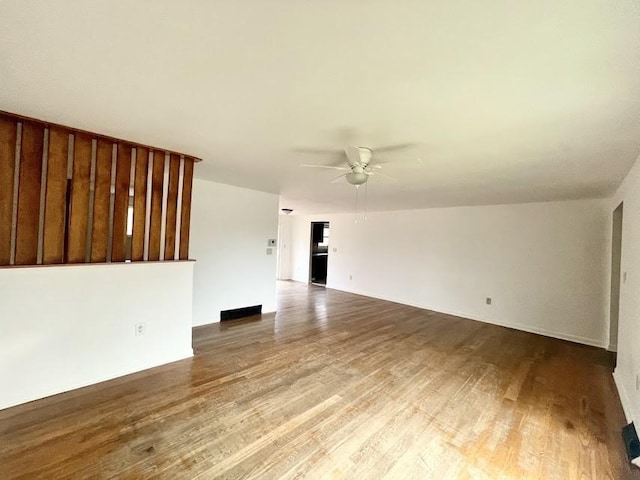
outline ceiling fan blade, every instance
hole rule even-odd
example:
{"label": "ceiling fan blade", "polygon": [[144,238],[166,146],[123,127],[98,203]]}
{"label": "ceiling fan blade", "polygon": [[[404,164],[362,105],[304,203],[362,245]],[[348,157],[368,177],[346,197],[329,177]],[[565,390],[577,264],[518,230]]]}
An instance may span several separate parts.
{"label": "ceiling fan blade", "polygon": [[296,148],[292,150],[297,153],[320,154],[342,154],[343,151],[338,149],[326,149],[306,148]]}
{"label": "ceiling fan blade", "polygon": [[349,174],[347,173],[344,174],[339,176],[330,181],[330,183],[339,183],[342,178],[347,177],[345,176]]}
{"label": "ceiling fan blade", "polygon": [[386,174],[376,171],[377,172],[372,172],[366,173],[371,176],[380,177],[390,180],[394,182],[398,182],[400,181],[396,178]]}
{"label": "ceiling fan blade", "polygon": [[347,157],[348,161],[351,166],[358,165],[360,164],[360,151],[358,147],[352,146],[348,146],[346,147],[345,147],[344,151]]}
{"label": "ceiling fan blade", "polygon": [[377,153],[380,152],[387,152],[400,150],[415,146],[415,143],[404,143],[402,144],[398,144],[390,145],[374,148],[373,151]]}
{"label": "ceiling fan blade", "polygon": [[321,168],[334,170],[345,171],[350,171],[351,169],[346,167],[332,166],[328,165],[308,164],[299,164],[299,166],[307,168]]}
{"label": "ceiling fan blade", "polygon": [[406,160],[402,159],[398,160],[384,160],[376,159],[374,167],[379,166],[380,168],[389,166],[396,168],[423,168],[424,164],[423,160],[419,158],[418,159]]}

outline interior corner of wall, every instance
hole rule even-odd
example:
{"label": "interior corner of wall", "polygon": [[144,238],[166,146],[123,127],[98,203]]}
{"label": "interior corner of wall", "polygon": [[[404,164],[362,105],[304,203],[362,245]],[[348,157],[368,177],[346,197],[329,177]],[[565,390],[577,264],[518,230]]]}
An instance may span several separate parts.
{"label": "interior corner of wall", "polygon": [[628,423],[633,422],[640,425],[640,417],[639,413],[634,406],[622,379],[617,367],[613,373],[614,382],[622,405],[626,420]]}

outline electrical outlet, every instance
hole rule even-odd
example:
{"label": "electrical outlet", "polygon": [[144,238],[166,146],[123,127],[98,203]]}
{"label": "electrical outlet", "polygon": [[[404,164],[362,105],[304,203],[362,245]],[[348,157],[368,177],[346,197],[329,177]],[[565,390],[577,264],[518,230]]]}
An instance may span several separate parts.
{"label": "electrical outlet", "polygon": [[135,324],[135,334],[136,336],[140,336],[145,334],[145,324],[141,322],[139,322]]}
{"label": "electrical outlet", "polygon": [[335,247],[331,250],[335,253],[337,252],[337,248]]}
{"label": "electrical outlet", "polygon": [[352,275],[349,275],[349,280],[352,280]]}
{"label": "electrical outlet", "polygon": [[266,255],[272,255],[273,253],[273,249],[271,248],[267,248],[266,251]]}
{"label": "electrical outlet", "polygon": [[627,279],[627,272],[623,272],[623,283],[626,283]]}
{"label": "electrical outlet", "polygon": [[492,299],[491,297],[487,297],[486,300],[486,305],[492,305]]}

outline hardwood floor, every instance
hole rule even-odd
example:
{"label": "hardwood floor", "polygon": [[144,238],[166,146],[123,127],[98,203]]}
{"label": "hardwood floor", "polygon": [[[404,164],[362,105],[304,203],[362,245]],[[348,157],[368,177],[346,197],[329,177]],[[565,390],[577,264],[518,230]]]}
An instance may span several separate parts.
{"label": "hardwood floor", "polygon": [[277,479],[283,478],[514,479],[639,479],[640,473],[629,469],[619,432],[625,421],[612,381],[608,357],[602,350],[378,300],[286,281],[279,285],[279,313],[198,328],[193,332],[196,357],[0,412],[0,479],[131,478],[193,479],[234,478]]}

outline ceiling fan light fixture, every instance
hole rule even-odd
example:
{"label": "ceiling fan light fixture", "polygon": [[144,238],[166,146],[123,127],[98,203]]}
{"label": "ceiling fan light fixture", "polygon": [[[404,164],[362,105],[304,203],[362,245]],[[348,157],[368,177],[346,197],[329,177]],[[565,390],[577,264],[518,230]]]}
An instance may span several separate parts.
{"label": "ceiling fan light fixture", "polygon": [[367,174],[363,172],[352,172],[345,175],[346,180],[351,184],[357,186],[361,185],[367,182],[368,178]]}

